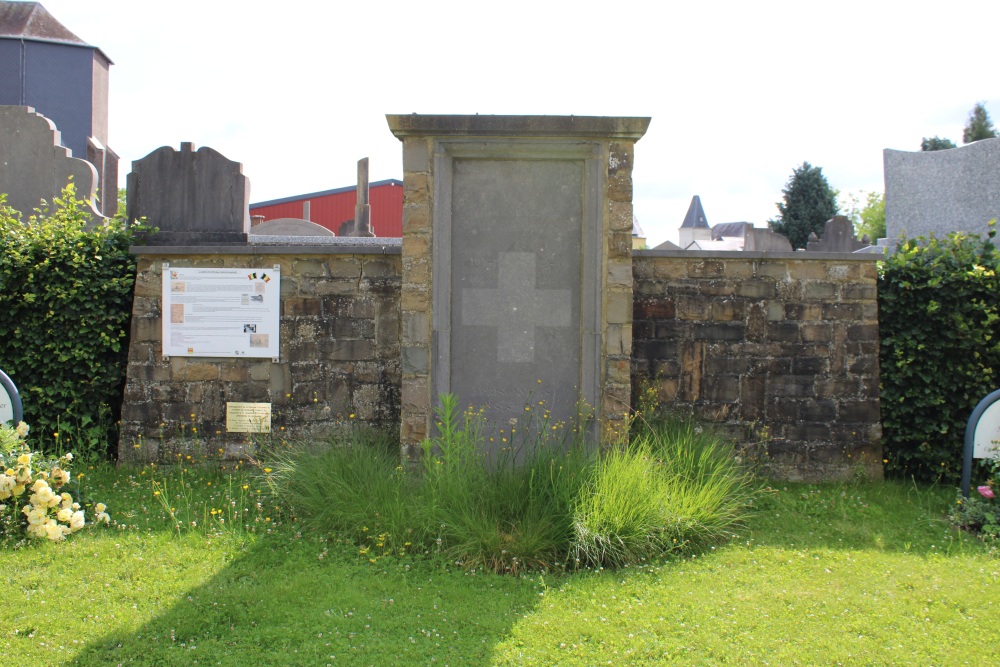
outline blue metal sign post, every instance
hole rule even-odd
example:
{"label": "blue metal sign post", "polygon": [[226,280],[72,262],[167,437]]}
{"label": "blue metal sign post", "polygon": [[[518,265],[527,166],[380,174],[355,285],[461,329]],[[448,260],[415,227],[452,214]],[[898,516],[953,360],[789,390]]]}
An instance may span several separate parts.
{"label": "blue metal sign post", "polygon": [[1000,389],[991,393],[981,400],[974,409],[967,423],[964,440],[963,467],[961,491],[964,498],[968,498],[970,493],[971,472],[976,440],[976,433],[980,420],[989,408],[1000,399]]}
{"label": "blue metal sign post", "polygon": [[7,374],[0,370],[0,423],[10,420],[16,426],[23,418],[23,412],[21,399],[18,391],[13,382]]}

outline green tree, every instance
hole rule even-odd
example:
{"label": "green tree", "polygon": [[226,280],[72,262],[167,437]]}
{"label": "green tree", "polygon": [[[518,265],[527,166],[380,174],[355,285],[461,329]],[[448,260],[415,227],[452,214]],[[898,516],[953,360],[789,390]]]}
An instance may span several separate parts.
{"label": "green tree", "polygon": [[866,193],[861,193],[864,198],[863,202],[857,195],[848,195],[845,214],[854,224],[856,235],[859,239],[867,234],[871,243],[875,243],[877,239],[886,237],[885,203],[883,193],[873,191]]}
{"label": "green tree", "polygon": [[921,151],[927,152],[947,149],[956,148],[956,144],[949,139],[936,136],[929,138],[923,138],[921,144]]}
{"label": "green tree", "polygon": [[783,190],[783,202],[776,203],[780,216],[767,222],[772,230],[787,237],[794,249],[805,248],[810,234],[814,232],[818,235],[822,234],[826,222],[838,213],[836,194],[823,175],[821,169],[804,162],[801,166],[793,170],[793,174]]}
{"label": "green tree", "polygon": [[967,144],[984,139],[997,137],[996,131],[991,121],[983,103],[977,103],[971,111],[966,125],[963,132],[963,143]]}

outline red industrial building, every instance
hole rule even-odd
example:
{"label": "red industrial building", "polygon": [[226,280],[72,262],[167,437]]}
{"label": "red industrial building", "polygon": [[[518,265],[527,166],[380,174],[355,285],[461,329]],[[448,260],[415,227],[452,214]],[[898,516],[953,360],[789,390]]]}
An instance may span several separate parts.
{"label": "red industrial building", "polygon": [[[340,188],[250,204],[250,214],[255,223],[282,218],[306,219],[327,228],[339,236],[341,226],[354,218],[357,199],[357,186]],[[392,179],[369,183],[369,201],[371,208],[371,227],[376,237],[402,237],[403,186],[401,181]]]}

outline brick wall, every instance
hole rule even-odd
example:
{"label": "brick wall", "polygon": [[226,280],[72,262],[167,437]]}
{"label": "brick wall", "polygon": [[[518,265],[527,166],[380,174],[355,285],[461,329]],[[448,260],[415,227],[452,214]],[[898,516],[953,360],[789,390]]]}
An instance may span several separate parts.
{"label": "brick wall", "polygon": [[789,253],[684,253],[673,251],[641,251],[634,260],[633,357],[633,402],[644,388],[651,388],[661,405],[714,423],[739,441],[766,441],[769,466],[774,476],[791,480],[843,479],[856,474],[880,478],[881,470],[876,264],[872,256],[810,253],[808,259]]}
{"label": "brick wall", "polygon": [[[240,455],[249,439],[245,433],[226,434],[225,415],[227,401],[272,403],[272,428],[275,435],[317,435],[343,421],[397,427],[399,416],[399,335],[400,255],[374,250],[370,253],[298,248],[291,254],[249,252],[243,247],[202,249],[205,254],[191,254],[191,249],[140,249],[122,421],[121,461],[167,460],[182,448],[201,447],[211,454]],[[161,358],[161,269],[164,261],[172,267],[281,267],[280,360],[258,359]]]}

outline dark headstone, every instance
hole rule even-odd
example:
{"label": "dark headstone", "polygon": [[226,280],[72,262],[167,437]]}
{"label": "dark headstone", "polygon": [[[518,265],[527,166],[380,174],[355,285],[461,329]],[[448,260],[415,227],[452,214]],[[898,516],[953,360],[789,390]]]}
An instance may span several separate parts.
{"label": "dark headstone", "polygon": [[834,252],[845,252],[852,253],[870,245],[865,242],[857,240],[855,236],[854,226],[846,216],[836,216],[826,222],[821,241],[810,238],[807,244],[807,251]]}
{"label": "dark headstone", "polygon": [[132,163],[132,171],[127,178],[127,212],[129,220],[144,218],[147,224],[158,228],[159,232],[144,242],[150,245],[213,245],[246,243],[250,226],[249,203],[249,180],[242,172],[242,165],[226,158],[214,149],[203,147],[194,152],[192,143],[182,143],[180,152],[165,146]]}

